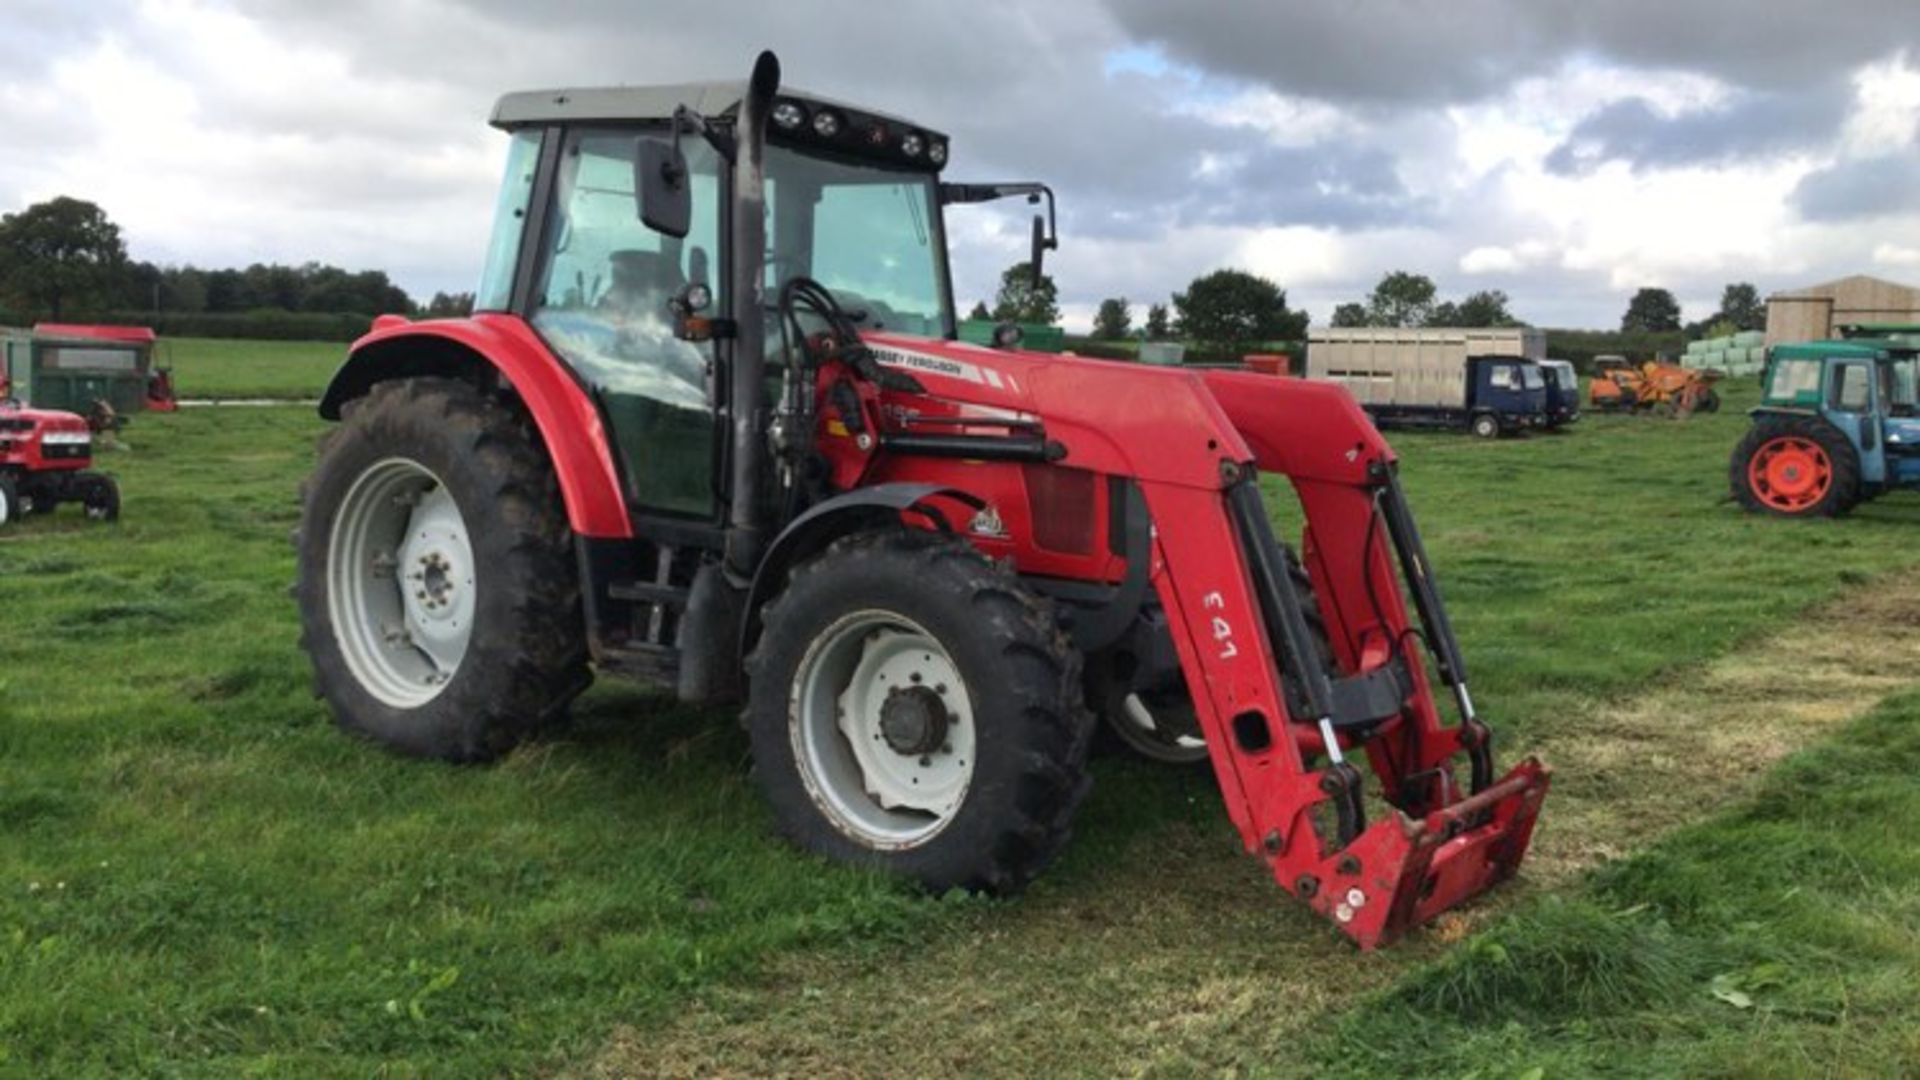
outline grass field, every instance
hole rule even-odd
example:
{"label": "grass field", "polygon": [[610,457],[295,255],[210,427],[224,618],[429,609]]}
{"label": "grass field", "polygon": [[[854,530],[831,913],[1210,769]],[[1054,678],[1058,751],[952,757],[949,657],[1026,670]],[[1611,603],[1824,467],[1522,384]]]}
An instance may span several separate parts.
{"label": "grass field", "polygon": [[[1916,866],[1910,843],[1920,708],[1896,670],[1863,688],[1825,673],[1797,692],[1833,715],[1789,733],[1816,746],[1769,773],[1761,760],[1710,760],[1725,744],[1662,741],[1703,721],[1683,707],[1748,667],[1779,673],[1825,641],[1835,672],[1920,613],[1906,602],[1920,498],[1892,496],[1837,524],[1748,518],[1725,502],[1725,454],[1745,421],[1737,409],[1682,424],[1603,418],[1570,435],[1488,443],[1440,435],[1396,436],[1409,487],[1503,755],[1541,747],[1569,755],[1543,817],[1544,875],[1388,952],[1361,956],[1287,900],[1237,848],[1207,777],[1106,758],[1072,847],[1048,878],[1014,902],[922,898],[874,876],[819,865],[775,842],[746,777],[745,745],[730,714],[693,712],[623,685],[601,684],[579,705],[571,732],[481,771],[405,763],[338,735],[309,695],[286,588],[295,490],[321,426],[308,409],[267,408],[139,417],[105,465],[127,496],[121,525],[92,529],[68,512],[0,536],[0,1073],[155,1072],[841,1071],[1242,1071],[1509,1075],[1596,1071],[1892,1074],[1920,1066]],[[272,376],[289,394],[312,395],[338,349],[306,345]],[[247,343],[201,353],[201,376],[253,397]],[[1767,734],[1787,696],[1767,690],[1706,719]],[[1651,806],[1682,829],[1632,828]],[[1618,822],[1624,846],[1590,848]],[[1674,777],[1709,777],[1689,799]]]}
{"label": "grass field", "polygon": [[176,391],[182,399],[316,399],[329,378],[345,359],[347,346],[343,343],[179,338],[167,339],[159,362],[173,365]]}

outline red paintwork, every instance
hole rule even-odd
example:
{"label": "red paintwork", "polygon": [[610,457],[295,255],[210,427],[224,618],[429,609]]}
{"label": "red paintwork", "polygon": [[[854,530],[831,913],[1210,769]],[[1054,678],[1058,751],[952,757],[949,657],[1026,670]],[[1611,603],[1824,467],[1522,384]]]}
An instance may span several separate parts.
{"label": "red paintwork", "polygon": [[[915,417],[967,418],[972,423],[925,430],[1005,433],[1010,422],[1037,421],[1068,453],[1056,466],[1132,478],[1144,493],[1155,525],[1151,577],[1166,611],[1229,813],[1249,850],[1266,860],[1279,883],[1328,915],[1363,948],[1378,945],[1512,875],[1525,852],[1547,781],[1546,769],[1529,759],[1479,796],[1465,798],[1451,779],[1451,761],[1462,750],[1457,728],[1444,727],[1421,665],[1410,664],[1414,685],[1400,717],[1381,726],[1364,750],[1389,796],[1399,793],[1403,778],[1438,766],[1442,777],[1425,785],[1437,810],[1418,823],[1395,811],[1341,851],[1325,852],[1310,817],[1325,797],[1309,760],[1325,751],[1318,729],[1287,711],[1251,577],[1227,508],[1224,475],[1247,465],[1288,478],[1309,524],[1301,544],[1341,672],[1354,675],[1385,664],[1411,627],[1385,528],[1376,526],[1370,468],[1395,462],[1394,453],[1346,391],[1336,385],[1251,373],[1150,367],[873,333],[865,336],[883,363],[918,379],[925,394],[858,388],[870,430],[914,430]],[[1095,483],[1095,543],[1090,554],[1051,553],[1035,544],[1024,465],[887,455],[858,441],[823,401],[820,441],[838,487],[916,480],[966,490],[993,506],[1005,534],[968,537],[987,554],[1012,559],[1022,572],[1113,581],[1125,570],[1108,551],[1105,482]],[[1248,751],[1232,735],[1233,719],[1251,711],[1265,718],[1274,737],[1269,747]],[[849,375],[832,366],[822,374],[822,388]],[[956,506],[964,530],[973,512]]]}
{"label": "red paintwork", "polygon": [[572,529],[579,535],[598,538],[629,538],[633,536],[607,432],[600,414],[579,384],[525,321],[513,315],[485,313],[466,318],[413,323],[400,316],[381,316],[371,331],[352,344],[348,366],[372,352],[422,338],[440,338],[460,344],[491,363],[527,406],[551,455]]}
{"label": "red paintwork", "polygon": [[39,323],[34,326],[33,333],[39,337],[93,339],[136,344],[152,344],[156,339],[155,332],[150,328],[126,326],[79,324]]}
{"label": "red paintwork", "polygon": [[[55,432],[73,435],[92,435],[85,418],[69,412],[34,409],[0,399],[0,420],[6,426],[0,429],[0,472],[27,473],[76,472],[88,469],[91,464],[90,453],[76,457],[46,458],[42,443],[44,436]],[[21,421],[31,425],[27,431],[8,430]]]}

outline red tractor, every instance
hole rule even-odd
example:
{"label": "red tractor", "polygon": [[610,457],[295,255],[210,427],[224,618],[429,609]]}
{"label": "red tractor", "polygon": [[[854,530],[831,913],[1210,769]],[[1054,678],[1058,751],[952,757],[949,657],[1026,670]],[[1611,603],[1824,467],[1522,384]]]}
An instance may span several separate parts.
{"label": "red tractor", "polygon": [[31,409],[11,399],[7,379],[0,373],[0,528],[29,513],[50,512],[61,502],[79,502],[90,519],[116,520],[120,504],[118,488],[111,477],[91,471],[92,435],[87,420],[72,413]]}
{"label": "red tractor", "polygon": [[[1015,195],[1048,205],[1033,227],[1033,264],[1056,243],[1044,185],[944,183],[948,138],[919,124],[779,86],[778,62],[764,53],[748,82],[508,94],[492,115],[511,149],[475,315],[421,323],[388,316],[354,346],[319,407],[337,426],[305,488],[297,594],[318,689],[343,727],[411,755],[460,761],[490,760],[562,715],[596,670],[663,683],[691,703],[743,701],[757,780],[783,832],[806,849],[946,888],[1016,891],[1055,857],[1086,790],[1096,708],[1154,757],[1210,760],[1234,826],[1283,887],[1370,948],[1512,876],[1525,853],[1549,777],[1536,760],[1496,774],[1489,728],[1476,712],[1457,645],[1388,445],[1341,387],[1243,372],[1146,367],[957,342],[944,209]],[[1296,549],[1273,534],[1260,474],[1288,480],[1308,523]],[[1455,717],[1443,720],[1435,681],[1450,691]]]}

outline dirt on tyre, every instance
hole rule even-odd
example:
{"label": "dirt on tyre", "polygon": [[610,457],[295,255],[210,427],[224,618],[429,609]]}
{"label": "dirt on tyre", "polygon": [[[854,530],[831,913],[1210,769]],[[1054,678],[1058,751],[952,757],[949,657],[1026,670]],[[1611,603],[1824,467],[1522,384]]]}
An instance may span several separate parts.
{"label": "dirt on tyre", "polygon": [[1081,660],[1048,607],[1005,568],[956,539],[902,529],[845,537],[794,569],[784,589],[766,608],[757,646],[748,662],[750,693],[747,718],[756,779],[783,833],[802,848],[841,862],[883,868],[938,892],[953,888],[1006,893],[1020,889],[1050,862],[1068,839],[1072,816],[1091,785],[1085,767],[1095,721],[1082,703]]}
{"label": "dirt on tyre", "polygon": [[1747,510],[1791,517],[1835,517],[1847,513],[1862,499],[1856,454],[1845,436],[1825,421],[1812,417],[1777,417],[1762,419],[1747,432],[1733,452],[1729,468],[1730,488],[1735,499]]}
{"label": "dirt on tyre", "polygon": [[303,488],[301,525],[295,535],[302,642],[312,661],[316,689],[343,728],[409,755],[464,763],[494,758],[557,716],[591,682],[572,541],[552,468],[521,416],[468,383],[452,379],[418,378],[383,382],[343,409],[343,422],[323,440],[316,468]]}

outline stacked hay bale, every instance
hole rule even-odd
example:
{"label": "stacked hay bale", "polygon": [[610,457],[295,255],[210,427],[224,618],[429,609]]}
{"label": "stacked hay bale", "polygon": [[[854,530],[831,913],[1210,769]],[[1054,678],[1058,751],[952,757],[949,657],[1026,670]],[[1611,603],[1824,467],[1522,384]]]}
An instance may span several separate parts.
{"label": "stacked hay bale", "polygon": [[1732,377],[1759,375],[1765,368],[1765,333],[1758,331],[1743,331],[1731,335],[1688,342],[1682,362],[1686,367],[1715,370]]}

